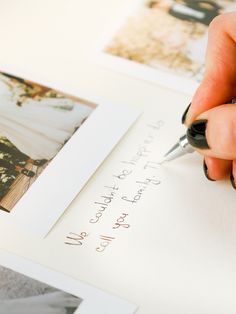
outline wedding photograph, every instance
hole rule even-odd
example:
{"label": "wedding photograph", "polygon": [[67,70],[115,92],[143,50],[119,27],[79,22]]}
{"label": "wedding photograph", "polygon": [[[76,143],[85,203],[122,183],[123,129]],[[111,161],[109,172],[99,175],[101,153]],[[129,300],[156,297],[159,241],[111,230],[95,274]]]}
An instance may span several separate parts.
{"label": "wedding photograph", "polygon": [[64,94],[44,86],[4,73],[0,73],[0,107],[1,111],[0,122],[0,211],[10,213],[14,206],[58,153],[95,109],[97,105],[91,102]]}
{"label": "wedding photograph", "polygon": [[4,267],[0,265],[0,314],[69,314],[73,314],[79,307],[82,301],[83,300],[70,294],[28,277]]}
{"label": "wedding photograph", "polygon": [[[207,42],[207,33],[209,25],[216,16],[222,13],[232,11],[236,9],[236,0],[150,0],[148,1],[137,1],[137,8],[131,12],[128,18],[125,18],[113,36],[107,42],[102,52],[106,54],[134,64],[144,66],[141,68],[129,67],[128,62],[122,69],[129,74],[142,78],[141,70],[143,69],[143,78],[155,81],[155,73],[163,73],[193,81],[197,83],[201,81],[204,71],[204,61]],[[115,65],[116,61],[115,59],[109,63],[109,66]],[[164,79],[161,76],[156,80],[159,82]],[[121,61],[118,66],[115,68],[121,68]],[[151,72],[148,76],[148,68]]]}

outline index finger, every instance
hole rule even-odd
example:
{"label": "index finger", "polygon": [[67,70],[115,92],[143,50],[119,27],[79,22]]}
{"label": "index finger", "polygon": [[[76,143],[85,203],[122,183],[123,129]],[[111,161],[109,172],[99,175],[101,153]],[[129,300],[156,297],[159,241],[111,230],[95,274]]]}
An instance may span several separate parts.
{"label": "index finger", "polygon": [[236,12],[228,13],[217,16],[211,23],[209,27],[209,34],[206,58],[206,66],[204,78],[194,96],[186,118],[186,124],[189,125],[195,120],[198,115],[214,107],[230,102],[230,100],[236,93]]}

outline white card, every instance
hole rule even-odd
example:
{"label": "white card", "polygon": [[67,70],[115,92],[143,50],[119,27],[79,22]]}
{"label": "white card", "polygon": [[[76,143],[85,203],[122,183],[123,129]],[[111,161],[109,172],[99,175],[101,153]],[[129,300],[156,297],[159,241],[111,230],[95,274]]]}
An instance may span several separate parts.
{"label": "white card", "polygon": [[175,118],[183,111],[182,107],[174,106],[146,107],[144,114],[124,138],[71,205],[69,209],[51,232],[44,240],[29,238],[2,224],[1,228],[0,246],[17,254],[38,262],[43,265],[109,292],[138,305],[137,314],[147,314],[197,313],[234,313],[236,309],[236,301],[233,288],[236,279],[235,272],[235,192],[227,182],[209,182],[204,176],[201,157],[196,154],[185,156],[181,159],[160,166],[158,162],[163,155],[185,130]]}

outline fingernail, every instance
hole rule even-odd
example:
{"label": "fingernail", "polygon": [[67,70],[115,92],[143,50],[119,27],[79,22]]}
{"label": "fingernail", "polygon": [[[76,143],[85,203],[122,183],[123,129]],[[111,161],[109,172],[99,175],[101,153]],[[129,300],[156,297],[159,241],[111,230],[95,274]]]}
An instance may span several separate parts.
{"label": "fingernail", "polygon": [[234,178],[232,171],[230,175],[230,180],[233,188],[236,190],[236,186]]}
{"label": "fingernail", "polygon": [[206,177],[206,178],[211,181],[216,181],[212,179],[209,177],[208,171],[208,168],[204,159],[203,166],[204,173]]}
{"label": "fingernail", "polygon": [[197,148],[202,149],[208,149],[210,148],[207,142],[206,136],[205,132],[206,133],[207,120],[197,120],[191,124],[187,131],[187,136],[189,144]]}
{"label": "fingernail", "polygon": [[184,112],[181,119],[183,125],[185,123],[188,111],[191,105],[191,103],[190,103]]}

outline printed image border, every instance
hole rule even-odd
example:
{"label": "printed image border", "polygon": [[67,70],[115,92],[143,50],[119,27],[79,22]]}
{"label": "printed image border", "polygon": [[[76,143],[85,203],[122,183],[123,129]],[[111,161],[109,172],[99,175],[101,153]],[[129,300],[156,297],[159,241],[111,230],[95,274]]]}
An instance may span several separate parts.
{"label": "printed image border", "polygon": [[97,107],[63,147],[28,190],[15,205],[10,214],[4,211],[0,210],[0,218],[22,229],[28,233],[34,234],[40,237],[45,237],[75,197],[94,173],[102,162],[107,157],[114,147],[136,120],[141,113],[139,109],[126,106],[120,106],[104,103],[104,101],[95,97],[90,97],[79,95],[80,99],[89,99],[89,103],[95,103]]}
{"label": "printed image border", "polygon": [[[157,67],[155,68],[148,65],[133,61],[117,55],[106,52],[106,48],[109,46],[116,35],[127,22],[127,19],[134,17],[145,4],[151,1],[139,0],[134,0],[129,2],[129,6],[124,6],[123,13],[116,21],[117,22],[112,22],[113,27],[107,27],[111,30],[106,33],[98,46],[98,50],[96,58],[96,62],[100,65],[104,67],[108,68],[135,78],[145,80],[159,85],[163,87],[187,94],[188,95],[192,95],[195,91],[199,85],[200,77],[198,81],[190,77],[186,77],[179,74],[170,71],[164,67]],[[206,45],[206,37],[203,41],[202,45]],[[205,72],[203,67],[203,69],[201,69],[201,73]],[[236,2],[234,5],[236,6]]]}

